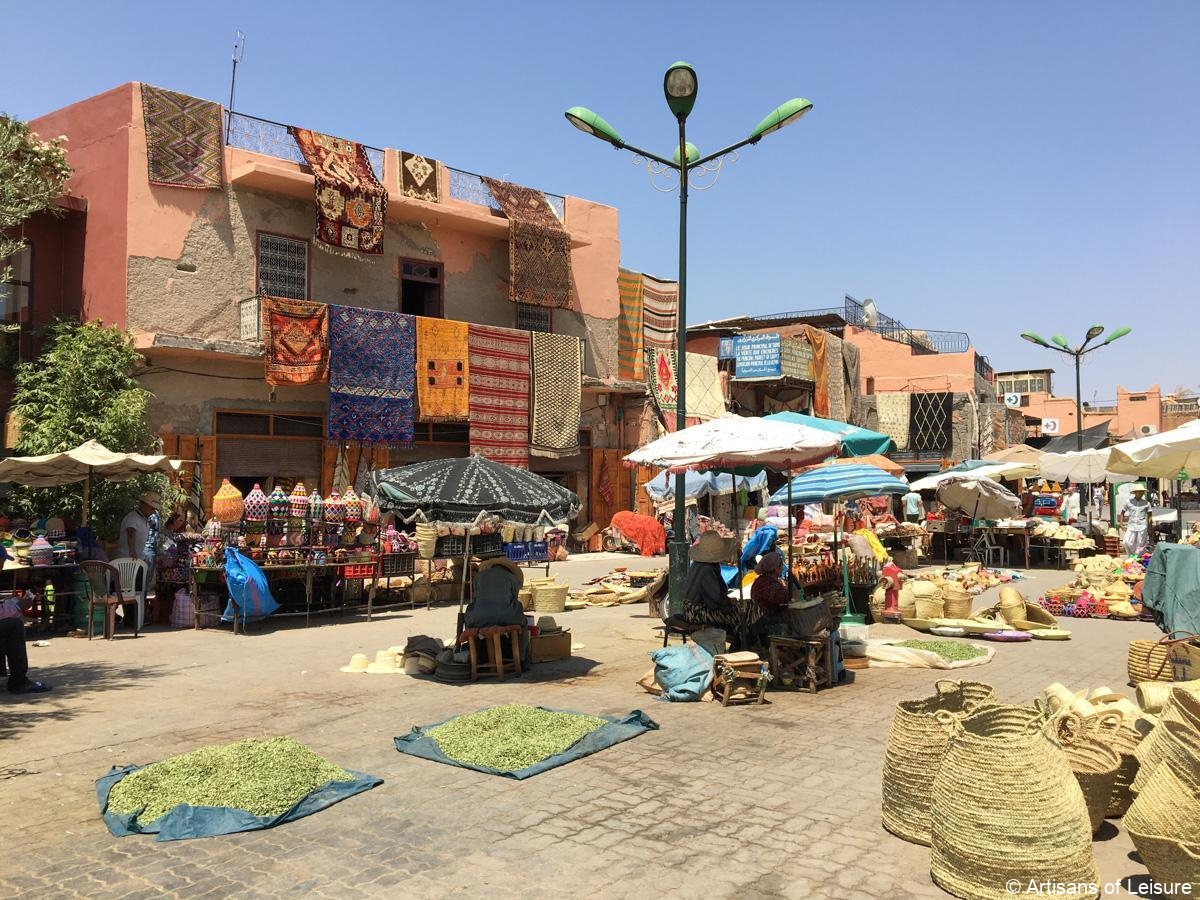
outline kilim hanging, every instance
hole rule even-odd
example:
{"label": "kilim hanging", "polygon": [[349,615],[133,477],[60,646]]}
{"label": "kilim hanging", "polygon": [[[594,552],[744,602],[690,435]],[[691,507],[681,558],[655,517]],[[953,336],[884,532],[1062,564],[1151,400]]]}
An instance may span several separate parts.
{"label": "kilim hanging", "polygon": [[262,337],[264,346],[265,378],[270,385],[303,385],[327,381],[329,358],[328,327],[328,308],[325,304],[280,298],[261,297]]}
{"label": "kilim hanging", "polygon": [[899,451],[909,450],[910,430],[910,394],[902,392],[886,392],[874,395],[875,405],[878,417],[877,430],[893,438]]}
{"label": "kilim hanging", "polygon": [[618,379],[638,382],[644,380],[643,335],[643,275],[620,267],[618,275],[618,293],[620,305],[620,313],[618,321]]}
{"label": "kilim hanging", "polygon": [[951,448],[953,425],[953,394],[949,392],[916,392],[909,395],[910,410],[909,419],[909,442],[908,449],[915,452],[946,451]]}
{"label": "kilim hanging", "polygon": [[468,385],[469,375],[467,323],[453,320],[416,317],[417,348],[417,392],[419,420],[429,422],[462,421],[468,419]]}
{"label": "kilim hanging", "polygon": [[223,154],[221,105],[149,85],[144,84],[140,86],[145,128],[148,180],[153,184],[196,189],[222,189]]}
{"label": "kilim hanging", "polygon": [[290,131],[315,178],[316,202],[316,237],[318,247],[352,258],[355,253],[379,255],[383,253],[383,239],[388,193],[375,175],[363,146],[355,142],[291,126]]}
{"label": "kilim hanging", "polygon": [[663,423],[667,431],[674,432],[677,428],[678,394],[677,372],[678,371],[676,350],[657,347],[646,351],[647,383],[663,417]]}
{"label": "kilim hanging", "polygon": [[415,154],[399,151],[401,194],[406,197],[436,203],[441,201],[440,191],[439,170],[440,165],[437,161]]}
{"label": "kilim hanging", "polygon": [[686,356],[685,374],[686,380],[686,413],[688,418],[705,421],[725,415],[726,411],[717,365],[717,359],[711,355],[688,352]]}
{"label": "kilim hanging", "polygon": [[510,222],[509,248],[510,252],[509,298],[513,301],[548,307],[570,307],[572,294],[572,277],[569,234],[565,231],[542,193],[532,189],[483,176],[483,181]]}
{"label": "kilim hanging", "polygon": [[579,453],[578,437],[581,414],[581,341],[573,335],[532,332],[532,422],[529,453],[542,457],[559,458],[573,456]]}
{"label": "kilim hanging", "polygon": [[529,442],[530,333],[522,330],[472,324],[468,325],[469,368],[469,449],[494,461],[528,469]]}
{"label": "kilim hanging", "polygon": [[413,316],[394,312],[353,307],[329,306],[329,333],[330,349],[328,440],[405,447],[413,442],[413,397],[415,390],[415,325]]}
{"label": "kilim hanging", "polygon": [[644,330],[643,337],[645,348],[656,347],[672,348],[676,346],[676,335],[679,296],[677,283],[664,281],[645,275],[643,279],[643,318]]}

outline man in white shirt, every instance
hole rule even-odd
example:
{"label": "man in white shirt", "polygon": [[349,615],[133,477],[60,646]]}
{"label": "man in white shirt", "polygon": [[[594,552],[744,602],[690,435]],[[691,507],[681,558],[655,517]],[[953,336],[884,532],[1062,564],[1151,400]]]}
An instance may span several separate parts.
{"label": "man in white shirt", "polygon": [[159,499],[158,493],[146,492],[140,496],[136,507],[123,518],[119,529],[117,545],[117,556],[138,559],[143,558],[150,528],[149,517],[156,512]]}
{"label": "man in white shirt", "polygon": [[1139,553],[1148,543],[1148,532],[1151,520],[1150,503],[1145,497],[1146,489],[1145,485],[1139,482],[1131,486],[1131,495],[1120,511],[1119,520],[1125,524],[1125,532],[1122,542],[1123,549],[1129,554]]}
{"label": "man in white shirt", "polygon": [[924,518],[925,512],[923,500],[920,494],[915,491],[910,491],[902,497],[905,520],[908,522],[921,522]]}

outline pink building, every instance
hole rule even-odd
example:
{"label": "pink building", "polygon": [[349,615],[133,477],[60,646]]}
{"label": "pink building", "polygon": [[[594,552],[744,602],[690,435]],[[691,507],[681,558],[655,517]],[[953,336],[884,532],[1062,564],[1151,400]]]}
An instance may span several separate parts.
{"label": "pink building", "polygon": [[[1073,396],[1056,396],[1053,392],[1052,379],[1054,369],[1041,369],[996,373],[997,392],[1003,397],[1008,397],[1026,418],[1032,434],[1046,436],[1074,434],[1081,427],[1076,420],[1076,402]],[[1082,430],[1092,428],[1107,422],[1109,435],[1114,441],[1130,439],[1156,433],[1164,429],[1163,395],[1159,386],[1155,384],[1146,390],[1134,391],[1118,386],[1116,401],[1083,401]]]}

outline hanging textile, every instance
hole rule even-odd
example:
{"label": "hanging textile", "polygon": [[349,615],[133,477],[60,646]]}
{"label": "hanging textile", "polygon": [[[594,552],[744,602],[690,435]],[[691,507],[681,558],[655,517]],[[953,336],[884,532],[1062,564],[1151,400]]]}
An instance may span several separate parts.
{"label": "hanging textile", "polygon": [[815,415],[824,418],[830,418],[829,403],[829,378],[828,373],[826,332],[809,325],[803,325],[804,332],[812,349],[814,369],[814,381],[813,410]]}
{"label": "hanging textile", "polygon": [[468,383],[469,375],[467,323],[453,320],[416,317],[417,396],[419,420],[429,422],[464,421],[468,419]]}
{"label": "hanging textile", "polygon": [[264,346],[265,380],[272,385],[304,385],[327,381],[329,361],[328,308],[325,304],[284,298],[264,297],[261,301],[262,337]]}
{"label": "hanging textile", "polygon": [[686,354],[685,374],[686,380],[685,404],[687,417],[705,421],[725,415],[726,409],[722,393],[716,357],[698,353],[690,353]]}
{"label": "hanging textile", "polygon": [[399,151],[400,180],[401,194],[406,197],[434,203],[441,203],[439,172],[440,165],[437,161],[415,154]]}
{"label": "hanging textile", "polygon": [[580,340],[572,335],[532,332],[532,424],[530,440],[530,454],[557,459],[579,454],[579,436],[582,370]]}
{"label": "hanging textile", "polygon": [[677,376],[677,356],[675,350],[658,347],[646,350],[647,383],[662,415],[663,423],[667,431],[674,432],[677,427],[678,393]]}
{"label": "hanging textile", "polygon": [[609,475],[608,464],[606,456],[602,453],[599,473],[598,492],[607,505],[611,506],[614,499],[614,493],[612,483]]}
{"label": "hanging textile", "polygon": [[860,424],[854,420],[855,413],[861,393],[861,368],[859,348],[853,343],[842,340],[842,350],[846,398],[846,410],[848,418],[844,420],[852,424]]}
{"label": "hanging textile", "polygon": [[826,339],[827,355],[827,368],[828,418],[842,422],[848,422],[848,412],[845,405],[843,342],[835,336],[829,335]]}
{"label": "hanging textile", "polygon": [[916,392],[909,395],[909,449],[916,452],[931,451],[948,451],[951,447],[953,428],[953,394],[949,392]]}
{"label": "hanging textile", "polygon": [[331,252],[350,257],[357,253],[382,255],[384,227],[388,196],[387,191],[377,178],[362,146],[358,143],[296,127],[288,128],[315,177],[317,245]]}
{"label": "hanging textile", "polygon": [[893,438],[899,451],[909,450],[909,421],[910,405],[909,394],[902,392],[887,392],[875,395],[875,403],[878,416],[878,421],[876,430]]}
{"label": "hanging textile", "polygon": [[140,86],[147,147],[147,172],[150,183],[167,186],[198,189],[223,189],[223,173],[222,111],[219,104],[145,84]]}
{"label": "hanging textile", "polygon": [[413,403],[415,388],[415,317],[400,313],[353,307],[329,306],[329,337],[330,347],[328,437],[330,441],[345,441],[406,447],[413,442]]}
{"label": "hanging textile", "polygon": [[468,325],[469,370],[469,434],[470,450],[494,461],[528,469],[529,439],[530,361],[530,333],[522,330],[472,324]]}
{"label": "hanging textile", "polygon": [[510,266],[509,297],[512,301],[549,307],[566,308],[571,304],[572,279],[569,235],[540,191],[486,177],[481,178],[510,222],[509,231]]}
{"label": "hanging textile", "polygon": [[618,275],[618,293],[620,305],[620,313],[618,321],[618,379],[641,382],[645,376],[643,352],[643,275],[620,267]]}
{"label": "hanging textile", "polygon": [[645,347],[658,347],[675,348],[679,296],[677,283],[659,280],[648,275],[643,275],[643,318],[644,328],[643,339]]}

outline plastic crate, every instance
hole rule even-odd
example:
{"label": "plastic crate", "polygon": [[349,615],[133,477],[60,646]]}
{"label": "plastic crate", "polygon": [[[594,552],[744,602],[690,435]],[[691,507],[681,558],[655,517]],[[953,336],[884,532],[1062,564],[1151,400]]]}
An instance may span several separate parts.
{"label": "plastic crate", "polygon": [[524,562],[529,560],[529,542],[509,542],[502,546],[508,559],[514,562]]}
{"label": "plastic crate", "polygon": [[415,571],[415,564],[416,554],[412,552],[384,554],[380,559],[380,576],[385,577],[396,577],[413,575]]}
{"label": "plastic crate", "polygon": [[489,533],[477,535],[471,537],[471,549],[473,554],[482,555],[498,554],[502,552],[502,536],[498,533]]}
{"label": "plastic crate", "polygon": [[375,573],[375,565],[372,563],[355,563],[344,566],[342,573],[344,578],[349,579],[360,579],[373,577]]}
{"label": "plastic crate", "polygon": [[434,558],[450,558],[463,556],[466,552],[465,537],[453,535],[450,535],[437,538],[435,547]]}
{"label": "plastic crate", "polygon": [[529,561],[545,562],[548,557],[548,541],[533,541],[528,543],[529,549]]}

